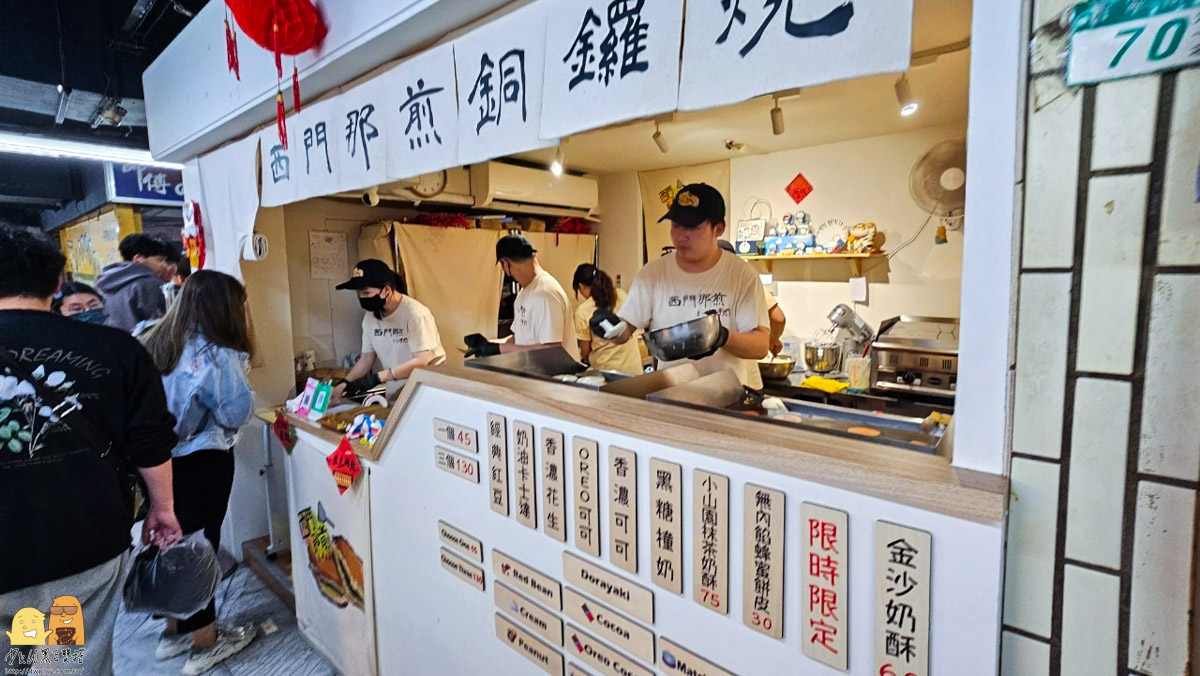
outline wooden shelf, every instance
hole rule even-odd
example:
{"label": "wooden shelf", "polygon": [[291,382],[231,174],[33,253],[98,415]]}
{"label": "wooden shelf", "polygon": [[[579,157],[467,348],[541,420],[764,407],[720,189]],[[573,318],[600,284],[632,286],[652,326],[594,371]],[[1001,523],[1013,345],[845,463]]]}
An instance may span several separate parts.
{"label": "wooden shelf", "polygon": [[843,253],[841,254],[817,254],[795,255],[765,255],[739,256],[745,260],[755,261],[769,273],[773,273],[773,267],[776,262],[783,261],[789,261],[808,262],[820,260],[844,260],[848,262],[852,276],[862,276],[863,262],[867,260],[887,257],[885,253]]}

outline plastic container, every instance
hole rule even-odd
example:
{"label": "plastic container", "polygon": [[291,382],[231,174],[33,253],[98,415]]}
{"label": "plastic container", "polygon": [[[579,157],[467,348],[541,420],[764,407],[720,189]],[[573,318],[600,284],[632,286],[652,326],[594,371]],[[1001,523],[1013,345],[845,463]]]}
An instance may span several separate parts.
{"label": "plastic container", "polygon": [[871,360],[869,357],[857,356],[848,356],[845,360],[845,366],[848,376],[849,390],[856,392],[867,392],[870,388]]}

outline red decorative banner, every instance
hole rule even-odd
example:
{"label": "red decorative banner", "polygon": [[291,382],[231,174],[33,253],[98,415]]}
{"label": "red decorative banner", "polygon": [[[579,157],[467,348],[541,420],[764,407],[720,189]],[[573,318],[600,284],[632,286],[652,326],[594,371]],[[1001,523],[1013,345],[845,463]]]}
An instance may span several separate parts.
{"label": "red decorative banner", "polygon": [[296,433],[290,422],[286,418],[282,412],[277,412],[276,418],[272,426],[273,432],[278,439],[285,450],[290,452],[296,443]]}
{"label": "red decorative banner", "polygon": [[327,463],[341,494],[351,487],[361,473],[362,469],[358,458],[352,449],[349,440],[343,438],[334,452],[327,456]]}
{"label": "red decorative banner", "polygon": [[798,204],[804,199],[813,191],[813,187],[809,181],[804,177],[802,173],[798,173],[794,179],[787,185],[785,189],[789,196]]}

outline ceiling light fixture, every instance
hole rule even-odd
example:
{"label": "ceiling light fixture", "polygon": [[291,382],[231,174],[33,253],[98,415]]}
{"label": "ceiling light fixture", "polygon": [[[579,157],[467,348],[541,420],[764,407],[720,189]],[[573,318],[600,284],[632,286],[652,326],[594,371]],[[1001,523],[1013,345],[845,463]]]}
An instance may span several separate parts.
{"label": "ceiling light fixture", "polygon": [[154,166],[173,169],[182,169],[182,164],[154,160],[149,151],[131,148],[7,132],[0,132],[0,152],[32,155],[48,157],[73,158],[96,161],[106,161]]}
{"label": "ceiling light fixture", "polygon": [[550,166],[550,170],[553,175],[557,177],[562,175],[564,171],[564,151],[562,145],[560,144],[557,149],[553,160]]}
{"label": "ceiling light fixture", "polygon": [[660,151],[664,154],[668,153],[669,149],[667,141],[660,131],[658,122],[656,120],[655,125],[655,131],[652,138]]}
{"label": "ceiling light fixture", "polygon": [[895,83],[894,87],[897,100],[900,107],[900,114],[903,116],[910,116],[917,112],[919,105],[913,95],[910,83],[906,74],[902,74]]}
{"label": "ceiling light fixture", "polygon": [[783,112],[779,104],[779,95],[774,96],[774,106],[770,112],[772,128],[773,134],[778,136],[783,134],[785,130]]}

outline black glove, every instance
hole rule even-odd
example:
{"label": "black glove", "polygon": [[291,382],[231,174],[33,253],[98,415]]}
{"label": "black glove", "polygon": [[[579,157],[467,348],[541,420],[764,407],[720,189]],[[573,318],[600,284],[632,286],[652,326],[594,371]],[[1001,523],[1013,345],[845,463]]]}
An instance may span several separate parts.
{"label": "black glove", "polygon": [[[729,330],[723,325],[719,325],[719,331],[717,339],[711,349],[703,353],[691,356],[688,359],[697,360],[709,357],[716,353],[719,349],[725,345],[729,337]],[[705,314],[716,314],[716,311],[710,310]]]}
{"label": "black glove", "polygon": [[603,308],[599,308],[594,313],[589,322],[589,327],[593,335],[609,340],[619,337],[627,328],[627,324],[623,321],[614,313],[610,310]]}
{"label": "black glove", "polygon": [[475,333],[464,337],[464,342],[468,348],[464,358],[491,356],[500,354],[500,348],[499,344],[489,341],[486,337],[479,333]]}
{"label": "black glove", "polygon": [[348,382],[343,395],[347,397],[357,396],[365,393],[381,384],[381,382],[376,372],[372,371],[365,376],[357,380]]}

